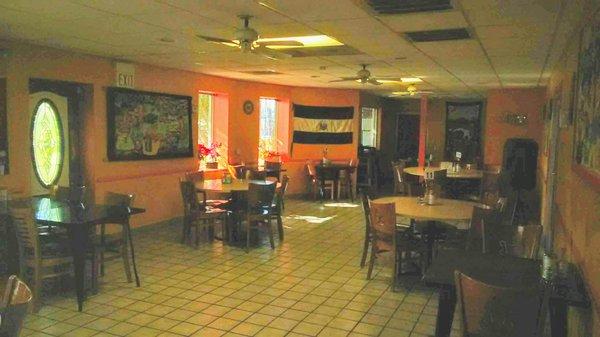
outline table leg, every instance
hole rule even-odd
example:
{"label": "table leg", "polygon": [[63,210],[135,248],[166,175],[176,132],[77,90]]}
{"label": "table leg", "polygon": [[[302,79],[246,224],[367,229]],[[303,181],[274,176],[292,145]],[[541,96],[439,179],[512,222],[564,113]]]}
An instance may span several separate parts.
{"label": "table leg", "polygon": [[88,240],[89,242],[88,233],[89,227],[85,225],[73,225],[68,227],[68,234],[71,245],[71,251],[73,258],[75,283],[78,307],[78,311],[82,311],[85,298],[85,284],[84,286],[85,272],[86,246],[88,248]]}
{"label": "table leg", "polygon": [[567,307],[566,303],[562,300],[556,299],[550,299],[549,304],[551,335],[553,337],[567,337]]}
{"label": "table leg", "polygon": [[134,246],[132,238],[131,229],[129,225],[129,221],[127,219],[127,231],[128,239],[130,247],[131,256],[133,269],[137,287],[140,287],[140,281],[138,273],[136,264]]}
{"label": "table leg", "polygon": [[436,328],[435,337],[446,337],[450,335],[452,324],[454,312],[456,304],[456,291],[454,287],[444,288],[440,289],[439,293],[439,297]]}

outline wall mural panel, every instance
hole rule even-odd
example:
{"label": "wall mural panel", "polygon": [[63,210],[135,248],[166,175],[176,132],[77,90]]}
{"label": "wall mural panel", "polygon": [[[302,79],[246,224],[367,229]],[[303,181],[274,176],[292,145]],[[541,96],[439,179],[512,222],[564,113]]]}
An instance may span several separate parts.
{"label": "wall mural panel", "polygon": [[596,185],[596,187],[600,185],[600,13],[597,13],[590,24],[585,25],[582,30],[577,75],[577,87],[575,93],[577,97],[575,105],[574,122],[574,143],[573,158],[576,171]]}
{"label": "wall mural panel", "polygon": [[189,157],[193,156],[191,123],[192,97],[139,91],[120,88],[109,88],[107,94],[108,124],[108,158],[112,161],[160,159],[166,158]]}

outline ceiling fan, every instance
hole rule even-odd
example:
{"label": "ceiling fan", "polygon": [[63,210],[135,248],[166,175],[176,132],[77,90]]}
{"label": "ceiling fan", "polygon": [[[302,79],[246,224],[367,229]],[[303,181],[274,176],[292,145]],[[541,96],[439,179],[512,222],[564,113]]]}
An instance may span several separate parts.
{"label": "ceiling fan", "polygon": [[356,76],[352,77],[343,77],[338,80],[329,81],[332,82],[359,81],[363,84],[367,83],[375,85],[379,85],[384,84],[379,80],[394,81],[400,81],[400,79],[392,78],[380,78],[372,77],[370,71],[366,69],[369,64],[361,64],[362,68],[357,72]]}
{"label": "ceiling fan", "polygon": [[433,94],[433,92],[431,91],[418,90],[417,86],[410,84],[412,85],[407,86],[406,90],[404,91],[397,91],[392,93],[392,96],[414,96],[418,94]]}
{"label": "ceiling fan", "polygon": [[209,42],[224,44],[237,47],[245,53],[253,53],[272,59],[279,59],[292,57],[291,55],[268,48],[270,46],[288,46],[292,47],[297,46],[303,46],[302,42],[291,40],[267,41],[261,42],[259,39],[259,33],[254,29],[249,26],[249,22],[252,16],[248,15],[237,15],[243,22],[243,27],[236,30],[233,40],[212,37],[200,35],[197,36]]}

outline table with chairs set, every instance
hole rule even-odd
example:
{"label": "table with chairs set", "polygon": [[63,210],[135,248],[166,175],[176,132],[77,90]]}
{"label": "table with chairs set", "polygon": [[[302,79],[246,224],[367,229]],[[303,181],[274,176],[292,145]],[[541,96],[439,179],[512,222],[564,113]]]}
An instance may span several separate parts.
{"label": "table with chairs set", "polygon": [[[543,265],[539,256],[542,227],[534,223],[520,223],[515,217],[515,195],[500,196],[500,172],[496,170],[464,170],[460,178],[483,180],[477,201],[454,199],[444,189],[446,180],[458,175],[447,174],[445,169],[416,167],[406,168],[403,162],[394,166],[394,196],[376,198],[367,190],[360,191],[365,218],[365,237],[361,265],[365,266],[369,252],[367,279],[371,279],[374,264],[381,253],[393,253],[392,288],[398,287],[398,278],[412,265],[412,272],[420,275],[421,283],[439,289],[436,336],[450,336],[456,302],[460,303],[460,315],[465,336],[539,336],[546,326],[546,316],[550,317],[551,336],[566,336],[566,305],[589,307],[590,303],[580,274],[572,264],[567,271],[557,272],[556,262],[545,256],[544,261],[554,261]],[[407,178],[407,174],[422,177],[432,171],[439,197],[429,205],[420,181]]]}
{"label": "table with chairs set", "polygon": [[317,162],[307,161],[305,166],[307,175],[309,182],[309,193],[315,201],[317,197],[324,199],[328,192],[331,200],[336,200],[344,196],[354,201],[355,195],[355,188],[357,161],[354,159],[326,162],[321,161]]}
{"label": "table with chairs set", "polygon": [[[285,206],[284,197],[289,182],[289,178],[286,174],[279,178],[282,171],[281,167],[269,169],[236,166],[234,170],[237,176],[227,176],[220,179],[204,179],[201,171],[187,173],[184,178],[180,180],[180,186],[184,209],[183,229],[181,243],[192,243],[197,248],[199,243],[201,232],[205,232],[209,240],[216,238],[227,244],[244,244],[245,250],[249,252],[252,233],[257,232],[259,228],[264,228],[267,232],[271,248],[275,249],[274,233],[276,229],[280,243],[284,240],[283,211]],[[215,236],[215,227],[218,223],[221,228],[221,236]],[[276,222],[276,228],[272,225]]]}
{"label": "table with chairs set", "polygon": [[[122,259],[128,282],[132,282],[135,277],[136,286],[140,287],[140,280],[137,270],[133,239],[129,221],[130,216],[146,212],[143,208],[133,207],[134,195],[108,192],[102,204],[89,201],[85,186],[70,187],[52,186],[48,195],[28,197],[18,192],[12,192],[0,211],[0,218],[14,239],[9,239],[14,250],[18,251],[18,263],[10,269],[12,273],[18,273],[32,290],[32,307],[35,312],[39,309],[44,280],[57,279],[65,275],[74,275],[78,310],[82,311],[87,290],[98,291],[98,282],[100,277],[104,276],[104,262],[117,257]],[[108,233],[106,229],[107,225],[116,225],[120,231],[116,234]],[[91,276],[86,275],[86,263],[90,264]]]}

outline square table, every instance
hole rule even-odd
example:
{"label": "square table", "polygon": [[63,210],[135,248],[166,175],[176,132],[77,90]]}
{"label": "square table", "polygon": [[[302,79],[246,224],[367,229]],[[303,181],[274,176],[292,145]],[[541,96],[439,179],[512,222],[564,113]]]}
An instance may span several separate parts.
{"label": "square table", "polygon": [[[20,200],[14,202],[28,202],[33,210],[36,223],[51,225],[66,228],[71,246],[71,252],[73,259],[78,309],[82,311],[85,294],[84,286],[85,256],[90,245],[89,234],[90,229],[99,224],[124,221],[131,215],[143,213],[146,209],[109,205],[70,203],[54,200],[48,197],[34,197],[26,201]],[[137,270],[135,262],[134,248],[131,238],[131,231],[129,231],[129,238],[134,272],[136,276],[136,283],[139,287],[139,279],[137,275]]]}

